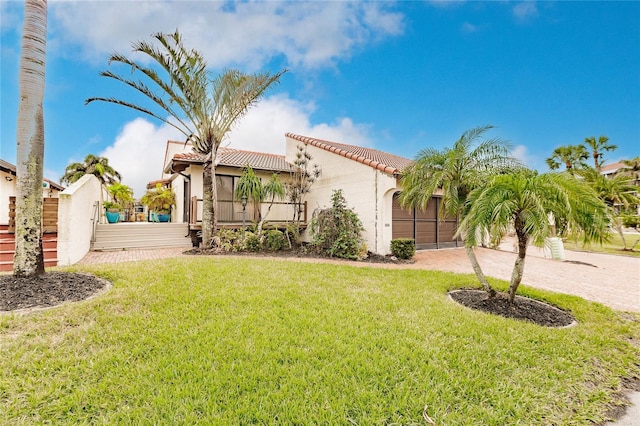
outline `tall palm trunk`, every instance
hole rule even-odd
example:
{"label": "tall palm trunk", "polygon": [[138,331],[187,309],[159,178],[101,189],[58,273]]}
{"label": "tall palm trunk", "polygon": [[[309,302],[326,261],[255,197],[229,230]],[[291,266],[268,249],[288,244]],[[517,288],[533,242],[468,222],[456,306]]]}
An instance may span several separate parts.
{"label": "tall palm trunk", "polygon": [[509,289],[509,299],[510,303],[514,303],[516,292],[522,280],[528,243],[528,238],[517,218],[516,220],[516,232],[518,240],[518,253],[512,273]]}
{"label": "tall palm trunk", "polygon": [[47,0],[26,0],[22,40],[22,47],[19,74],[19,87],[20,93],[17,126],[17,164],[16,233],[15,238],[14,275],[20,277],[33,276],[44,273],[44,264],[42,244],[42,195],[44,140],[44,129],[43,106],[45,78],[47,22]]}
{"label": "tall palm trunk", "polygon": [[215,228],[214,221],[216,216],[214,211],[217,201],[217,197],[215,189],[215,160],[205,161],[203,168],[203,202],[202,225],[202,243],[205,248],[211,247]]}

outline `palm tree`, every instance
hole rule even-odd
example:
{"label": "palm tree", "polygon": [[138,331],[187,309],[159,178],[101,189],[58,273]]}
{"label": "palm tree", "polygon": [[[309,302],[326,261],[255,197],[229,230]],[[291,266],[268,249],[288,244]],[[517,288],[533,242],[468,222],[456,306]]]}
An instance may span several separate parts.
{"label": "palm tree", "polygon": [[19,75],[19,88],[20,92],[18,108],[17,133],[17,163],[16,167],[17,181],[14,275],[18,277],[36,276],[44,273],[44,262],[41,227],[42,221],[42,194],[44,143],[44,129],[43,106],[45,79],[47,23],[47,0],[25,0],[25,7]]}
{"label": "palm tree", "polygon": [[640,156],[636,156],[636,157],[630,160],[624,160],[622,161],[625,165],[623,172],[626,176],[630,178],[632,184],[637,185],[640,183]]}
{"label": "palm tree", "polygon": [[610,177],[605,176],[595,169],[588,168],[581,171],[580,175],[593,189],[601,200],[607,205],[611,219],[612,225],[616,230],[620,236],[623,242],[623,250],[627,251],[628,249],[623,230],[621,214],[630,208],[640,205],[640,199],[637,194],[637,187],[629,183],[629,177],[623,173]]}
{"label": "palm tree", "polygon": [[594,165],[595,169],[599,171],[604,161],[602,151],[612,151],[618,148],[616,145],[608,143],[609,139],[607,136],[601,135],[597,140],[593,136],[585,138],[585,143],[592,151],[592,156],[594,160]]}
{"label": "palm tree", "polygon": [[62,183],[67,183],[71,184],[77,181],[86,174],[92,174],[98,178],[104,186],[112,185],[121,181],[121,175],[109,165],[107,158],[88,154],[82,163],[78,162],[69,164],[66,168],[64,174],[61,179]]}
{"label": "palm tree", "polygon": [[499,240],[514,228],[518,241],[518,251],[508,291],[510,303],[514,301],[517,289],[522,280],[528,243],[542,245],[546,239],[553,234],[553,220],[562,220],[575,232],[581,232],[583,242],[602,242],[607,236],[608,215],[606,206],[588,184],[565,173],[540,174],[525,170],[511,174],[494,176],[485,186],[476,188],[468,197],[464,217],[458,231],[470,245],[478,245],[478,236],[487,233]]}
{"label": "palm tree", "polygon": [[565,169],[572,172],[575,168],[584,167],[584,161],[589,157],[585,147],[582,145],[568,145],[566,146],[560,146],[553,151],[552,156],[546,159],[547,164],[551,170],[556,170],[563,164],[565,165]]}
{"label": "palm tree", "polygon": [[[469,193],[475,188],[484,184],[492,174],[501,173],[521,167],[520,162],[510,155],[511,144],[498,138],[484,139],[484,133],[494,127],[488,125],[465,131],[452,147],[441,150],[427,148],[419,152],[414,163],[404,170],[400,181],[403,188],[399,202],[406,207],[417,207],[424,210],[435,194],[442,193],[442,210],[438,213],[441,217],[448,215],[460,218]],[[466,251],[475,273],[487,292],[493,293],[492,288],[485,278],[475,255],[474,248],[465,241]]]}
{"label": "palm tree", "polygon": [[186,48],[178,31],[172,34],[157,33],[153,35],[159,46],[142,41],[133,44],[133,51],[147,56],[153,64],[165,72],[164,78],[153,69],[120,54],[113,54],[108,62],[127,65],[127,71],[139,75],[151,83],[151,87],[141,80],[134,80],[110,71],[103,71],[101,75],[122,82],[142,94],[153,103],[148,107],[115,98],[94,97],[86,100],[86,104],[96,101],[102,101],[124,106],[149,115],[175,128],[185,136],[185,140],[192,143],[194,151],[204,155],[203,190],[203,215],[202,226],[203,246],[210,247],[217,224],[217,197],[215,171],[217,151],[234,124],[261,98],[269,87],[276,83],[286,69],[275,74],[263,73],[247,75],[237,70],[228,70],[212,79],[205,60],[198,51]]}
{"label": "palm tree", "polygon": [[[238,182],[235,191],[235,196],[236,200],[240,200],[244,198],[253,204],[257,212],[256,216],[258,219],[257,236],[261,237],[263,225],[275,202],[276,198],[281,199],[285,198],[285,187],[277,173],[272,174],[271,178],[267,183],[263,183],[260,177],[257,176],[251,167],[247,165],[245,170]],[[267,211],[262,216],[261,206],[265,199],[269,201]]]}

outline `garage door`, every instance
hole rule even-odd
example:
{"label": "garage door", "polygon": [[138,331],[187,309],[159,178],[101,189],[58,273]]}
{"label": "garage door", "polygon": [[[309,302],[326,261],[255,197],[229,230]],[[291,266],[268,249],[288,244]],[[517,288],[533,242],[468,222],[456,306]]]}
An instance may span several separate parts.
{"label": "garage door", "polygon": [[400,193],[395,193],[393,199],[392,222],[392,238],[408,238],[416,240],[416,248],[421,249],[433,249],[462,246],[462,242],[454,237],[457,225],[457,219],[450,217],[438,219],[438,213],[441,201],[441,197],[433,197],[424,211],[417,209],[405,209],[401,207],[398,198]]}

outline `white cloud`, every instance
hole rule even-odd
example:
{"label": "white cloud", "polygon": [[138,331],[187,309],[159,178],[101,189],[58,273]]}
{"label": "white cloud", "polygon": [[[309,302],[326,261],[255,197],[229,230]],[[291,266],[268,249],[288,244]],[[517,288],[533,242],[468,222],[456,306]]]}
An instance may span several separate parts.
{"label": "white cloud", "polygon": [[[283,95],[266,98],[248,113],[231,132],[223,145],[236,149],[284,154],[285,150],[285,133],[290,132],[312,137],[363,146],[371,146],[371,141],[368,135],[369,126],[355,123],[349,118],[340,118],[334,123],[311,124],[310,117],[315,108],[312,103],[302,104]],[[147,182],[161,178],[163,161],[167,140],[183,140],[182,135],[166,124],[157,126],[141,117],[126,124],[112,145],[98,155],[108,157],[110,165],[122,174],[123,182],[134,189],[137,198],[144,194]]]}
{"label": "white cloud", "polygon": [[442,8],[452,7],[456,7],[464,4],[466,0],[429,0],[428,3],[435,7]]}
{"label": "white cloud", "polygon": [[524,20],[530,18],[532,18],[538,15],[537,7],[535,2],[530,0],[526,0],[514,6],[513,10],[513,14],[516,18],[520,20]]}
{"label": "white cloud", "polygon": [[461,31],[468,34],[477,32],[478,30],[479,32],[479,27],[475,25],[468,22],[464,22],[461,28]]}
{"label": "white cloud", "polygon": [[232,148],[280,154],[285,154],[284,134],[289,132],[312,137],[357,145],[366,146],[371,144],[367,135],[368,129],[367,125],[355,124],[348,118],[340,118],[334,123],[311,124],[310,117],[316,107],[311,103],[304,104],[282,95],[276,95],[263,100],[244,117],[240,121],[237,127],[231,131],[225,144]]}
{"label": "white cloud", "polygon": [[532,167],[531,162],[532,164],[532,159],[528,151],[526,146],[522,145],[518,145],[513,148],[513,149],[511,153],[513,157],[514,157],[522,162],[525,166]]}
{"label": "white cloud", "polygon": [[136,197],[140,197],[145,192],[147,183],[150,181],[162,178],[162,166],[167,140],[183,140],[182,134],[167,124],[156,126],[143,118],[138,118],[126,124],[111,146],[107,147],[99,156],[108,158],[110,165],[121,174],[123,183],[133,188]]}
{"label": "white cloud", "polygon": [[[248,2],[239,3],[196,1],[76,2],[53,2],[50,13],[52,40],[49,45],[55,46],[59,54],[78,55],[93,62],[104,62],[107,56],[115,51],[128,55],[132,41],[149,40],[151,33],[180,30],[184,37],[186,45],[201,50],[212,67],[244,66],[253,69],[260,68],[277,56],[284,55],[290,66],[318,67],[331,66],[337,58],[348,58],[355,49],[373,40],[402,33],[404,28],[403,15],[390,11],[388,3],[372,2]],[[70,49],[69,45],[76,46],[79,50]]]}

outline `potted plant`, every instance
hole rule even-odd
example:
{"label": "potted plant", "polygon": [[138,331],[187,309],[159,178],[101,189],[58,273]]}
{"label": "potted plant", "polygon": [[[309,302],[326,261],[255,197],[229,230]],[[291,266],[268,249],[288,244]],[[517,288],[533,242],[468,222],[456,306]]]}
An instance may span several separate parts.
{"label": "potted plant", "polygon": [[107,189],[113,201],[105,201],[103,205],[105,209],[105,213],[108,223],[115,223],[124,220],[122,208],[128,208],[133,203],[133,190],[129,187],[120,183],[116,183],[106,188]]}
{"label": "potted plant", "polygon": [[128,186],[121,183],[115,183],[110,185],[107,189],[113,200],[115,204],[119,205],[120,211],[120,220],[123,221],[125,220],[125,211],[131,214],[130,210],[132,209],[134,199],[133,196],[133,190]]}
{"label": "potted plant", "polygon": [[162,184],[157,184],[155,188],[147,190],[141,199],[141,203],[147,206],[149,210],[154,211],[158,216],[158,220],[161,222],[168,222],[170,218],[170,213],[171,207],[175,205],[175,194],[172,188],[162,186]]}
{"label": "potted plant", "polygon": [[121,209],[120,205],[114,202],[108,201],[104,201],[103,205],[105,209],[105,213],[108,223],[117,223],[120,218],[120,209]]}

